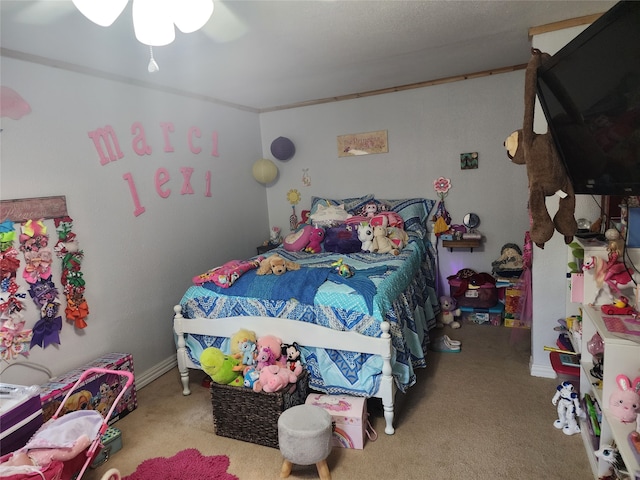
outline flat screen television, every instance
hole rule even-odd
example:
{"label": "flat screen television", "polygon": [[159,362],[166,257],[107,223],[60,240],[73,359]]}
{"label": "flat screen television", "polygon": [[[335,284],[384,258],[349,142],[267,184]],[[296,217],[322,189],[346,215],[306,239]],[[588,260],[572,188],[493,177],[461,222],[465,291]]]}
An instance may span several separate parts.
{"label": "flat screen television", "polygon": [[604,195],[640,195],[640,1],[625,1],[616,4],[580,34],[539,67],[537,74],[537,92],[554,141],[576,193]]}

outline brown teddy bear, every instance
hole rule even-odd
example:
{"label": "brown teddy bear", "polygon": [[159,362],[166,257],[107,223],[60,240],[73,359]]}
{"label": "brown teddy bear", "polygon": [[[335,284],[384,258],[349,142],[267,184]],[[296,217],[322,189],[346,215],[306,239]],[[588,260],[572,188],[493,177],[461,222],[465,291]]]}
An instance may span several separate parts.
{"label": "brown teddy bear", "polygon": [[[574,217],[575,203],[575,194],[560,157],[556,149],[550,132],[543,134],[536,134],[533,130],[534,108],[536,93],[536,69],[551,56],[536,49],[532,49],[532,56],[527,66],[525,77],[525,103],[523,128],[512,133],[504,143],[509,157],[514,163],[526,165],[529,182],[529,209],[531,217],[530,237],[541,250],[554,233],[554,229],[563,235],[565,243],[569,244],[577,230],[577,223]],[[545,197],[558,194],[560,198],[558,211],[552,220],[546,208]]]}
{"label": "brown teddy bear", "polygon": [[271,274],[280,275],[289,270],[300,270],[300,265],[294,262],[286,260],[278,254],[274,254],[261,261],[260,265],[257,271],[257,275],[264,275]]}

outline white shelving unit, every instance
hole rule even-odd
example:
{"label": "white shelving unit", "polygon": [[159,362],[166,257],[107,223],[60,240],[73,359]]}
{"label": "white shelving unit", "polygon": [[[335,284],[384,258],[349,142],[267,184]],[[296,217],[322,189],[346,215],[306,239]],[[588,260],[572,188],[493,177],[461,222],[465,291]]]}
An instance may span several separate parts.
{"label": "white shelving unit", "polygon": [[[587,392],[598,402],[602,410],[602,420],[600,426],[600,445],[615,443],[625,463],[631,479],[640,478],[640,465],[628,439],[630,433],[635,430],[636,422],[624,424],[610,414],[608,406],[611,393],[618,389],[615,379],[617,375],[624,374],[632,380],[640,375],[640,343],[624,339],[609,332],[604,324],[599,306],[585,306],[582,310],[582,336],[574,336],[575,347],[581,352],[580,390],[581,398]],[[597,331],[604,341],[604,352],[603,379],[599,387],[597,379],[591,376],[590,371],[593,367],[592,359],[587,349],[587,344]],[[603,462],[599,463],[594,454],[595,450],[585,421],[581,420],[581,434],[589,459],[595,480],[607,473],[608,465]]]}

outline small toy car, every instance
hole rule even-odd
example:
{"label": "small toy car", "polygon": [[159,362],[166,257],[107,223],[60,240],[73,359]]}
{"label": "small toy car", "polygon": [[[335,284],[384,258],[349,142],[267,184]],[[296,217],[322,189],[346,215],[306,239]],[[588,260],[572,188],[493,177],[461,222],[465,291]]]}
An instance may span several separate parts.
{"label": "small toy car", "polygon": [[601,311],[608,315],[634,315],[635,311],[633,307],[629,306],[628,304],[624,306],[620,306],[616,304],[601,305]]}

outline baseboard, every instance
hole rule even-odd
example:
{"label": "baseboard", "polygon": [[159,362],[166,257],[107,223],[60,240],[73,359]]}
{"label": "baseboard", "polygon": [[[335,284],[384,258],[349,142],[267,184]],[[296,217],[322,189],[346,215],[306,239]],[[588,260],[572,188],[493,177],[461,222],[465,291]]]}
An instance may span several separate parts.
{"label": "baseboard", "polygon": [[555,371],[551,366],[547,365],[537,365],[532,363],[534,357],[530,357],[530,362],[529,366],[530,370],[530,374],[531,376],[547,378],[556,378],[557,376]]}
{"label": "baseboard", "polygon": [[152,368],[135,377],[135,385],[138,390],[149,384],[161,376],[177,366],[177,358],[175,354],[173,355],[152,367]]}

